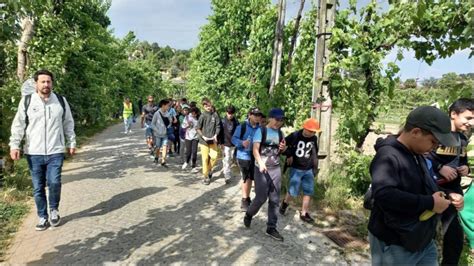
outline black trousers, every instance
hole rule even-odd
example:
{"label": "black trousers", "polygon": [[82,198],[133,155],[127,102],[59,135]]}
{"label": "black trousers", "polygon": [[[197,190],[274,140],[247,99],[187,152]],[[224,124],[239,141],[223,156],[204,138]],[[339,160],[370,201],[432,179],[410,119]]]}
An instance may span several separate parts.
{"label": "black trousers", "polygon": [[443,239],[443,243],[442,260],[441,265],[458,265],[460,257],[463,247],[464,238],[464,234],[462,226],[461,226],[457,212],[452,205],[447,210],[443,215],[449,215],[449,213],[456,216],[452,220],[445,234]]}
{"label": "black trousers", "polygon": [[186,151],[186,158],[185,162],[188,163],[192,160],[192,168],[196,167],[197,153],[198,145],[198,141],[197,139],[191,140],[186,139],[185,141]]}

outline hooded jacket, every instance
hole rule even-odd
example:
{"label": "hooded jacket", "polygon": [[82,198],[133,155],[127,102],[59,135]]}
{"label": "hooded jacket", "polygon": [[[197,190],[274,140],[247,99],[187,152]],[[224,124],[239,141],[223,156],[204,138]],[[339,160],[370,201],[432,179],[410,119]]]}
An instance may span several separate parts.
{"label": "hooded jacket", "polygon": [[[371,212],[368,227],[369,231],[379,239],[387,243],[387,245],[393,244],[403,246],[401,236],[401,234],[410,230],[410,227],[419,222],[419,216],[426,210],[432,210],[434,206],[434,201],[431,195],[438,190],[434,181],[429,175],[425,160],[423,156],[414,154],[396,139],[396,136],[390,136],[385,139],[378,139],[375,146],[376,154],[370,165],[370,172],[372,179],[372,194],[374,201],[374,206]],[[425,222],[424,225],[429,227],[427,230],[430,239],[435,233],[436,222]],[[437,217],[434,215],[429,221]]]}
{"label": "hooded jacket", "polygon": [[467,148],[469,142],[466,136],[459,132],[453,132],[451,133],[457,137],[460,141],[459,146],[452,147],[448,147],[440,146],[434,151],[429,154],[428,158],[432,161],[434,174],[438,179],[439,183],[442,188],[448,189],[462,195],[463,193],[461,186],[461,176],[459,175],[453,180],[450,182],[446,182],[446,179],[438,172],[445,164],[453,168],[456,168],[463,165],[468,165]]}
{"label": "hooded jacket", "polygon": [[[159,109],[154,113],[153,118],[151,124],[151,129],[152,127],[155,136],[161,138],[167,137],[167,129],[171,124],[171,119],[172,119],[169,114],[169,112],[162,113],[161,109]],[[169,125],[165,125],[164,120],[163,122],[163,117],[167,117],[170,121]]]}
{"label": "hooded jacket", "polygon": [[[71,112],[70,107],[65,98],[64,99],[65,107],[64,111],[55,93],[51,93],[49,98],[46,102],[36,93],[32,93],[31,100],[27,112],[29,123],[27,127],[25,121],[26,117],[25,115],[24,96],[20,101],[17,112],[11,126],[10,149],[20,149],[21,140],[25,137],[25,143],[23,147],[25,154],[32,155],[51,155],[65,152],[65,148],[76,148],[76,142],[74,128],[74,121]],[[63,121],[63,112],[66,112],[64,117]]]}

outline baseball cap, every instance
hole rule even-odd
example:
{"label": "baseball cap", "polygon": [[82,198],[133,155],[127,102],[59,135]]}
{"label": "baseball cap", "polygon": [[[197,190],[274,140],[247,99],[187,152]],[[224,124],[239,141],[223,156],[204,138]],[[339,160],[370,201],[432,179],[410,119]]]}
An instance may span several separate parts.
{"label": "baseball cap", "polygon": [[319,123],[316,119],[312,118],[308,118],[310,119],[306,119],[303,123],[303,128],[310,131],[315,132],[321,132],[320,125]]}
{"label": "baseball cap", "polygon": [[263,115],[263,112],[257,107],[252,107],[249,112],[250,114],[257,115]]}
{"label": "baseball cap", "polygon": [[449,117],[446,113],[435,107],[431,106],[421,106],[411,111],[407,117],[406,124],[426,130],[432,133],[439,142],[444,146],[448,147],[457,146],[458,142],[451,132],[451,122]]}
{"label": "baseball cap", "polygon": [[284,111],[282,109],[278,108],[272,108],[269,112],[269,118],[283,119],[285,117],[284,115]]}

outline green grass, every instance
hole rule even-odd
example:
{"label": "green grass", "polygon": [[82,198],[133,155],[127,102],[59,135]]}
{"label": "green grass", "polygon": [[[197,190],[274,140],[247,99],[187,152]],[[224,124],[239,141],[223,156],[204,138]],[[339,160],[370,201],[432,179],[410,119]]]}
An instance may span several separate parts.
{"label": "green grass", "polygon": [[0,192],[0,255],[0,261],[4,261],[7,250],[11,240],[21,224],[22,219],[29,211],[29,206],[27,202],[29,198],[27,193],[19,191],[15,189],[4,189],[4,191]]}

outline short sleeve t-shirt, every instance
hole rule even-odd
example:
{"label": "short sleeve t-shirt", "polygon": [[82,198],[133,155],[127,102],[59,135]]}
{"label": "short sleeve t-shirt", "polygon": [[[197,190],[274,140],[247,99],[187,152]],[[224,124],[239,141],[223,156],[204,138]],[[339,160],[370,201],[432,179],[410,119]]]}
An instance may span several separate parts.
{"label": "short sleeve t-shirt", "polygon": [[253,139],[253,143],[260,143],[260,155],[266,166],[271,167],[278,166],[280,165],[279,158],[279,141],[280,143],[279,131],[272,128],[266,128],[266,139],[264,144],[261,143],[262,139],[262,132],[261,128],[258,128],[255,133]]}
{"label": "short sleeve t-shirt", "polygon": [[142,107],[142,113],[146,114],[145,115],[145,121],[147,124],[151,123],[154,114],[158,109],[157,105],[151,105],[147,104]]}
{"label": "short sleeve t-shirt", "polygon": [[317,140],[317,136],[309,137],[304,137],[302,131],[296,131],[288,136],[285,140],[290,149],[290,154],[293,158],[293,162],[291,167],[302,170],[308,170],[313,168],[313,161],[317,155],[318,151]]}

